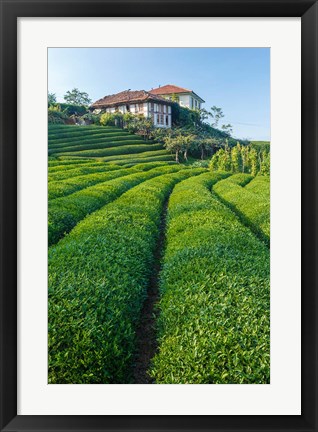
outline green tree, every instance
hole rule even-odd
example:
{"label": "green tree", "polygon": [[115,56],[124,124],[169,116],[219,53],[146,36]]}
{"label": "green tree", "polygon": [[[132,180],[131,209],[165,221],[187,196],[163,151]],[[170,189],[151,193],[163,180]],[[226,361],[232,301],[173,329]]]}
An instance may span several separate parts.
{"label": "green tree", "polygon": [[92,101],[91,100],[86,92],[80,92],[78,88],[74,88],[70,91],[67,91],[65,95],[64,96],[64,100],[69,103],[75,105],[82,105],[86,106],[90,105]]}
{"label": "green tree", "polygon": [[256,175],[258,171],[258,157],[257,152],[256,150],[252,148],[249,153],[250,166],[251,174],[252,176],[256,176]]}
{"label": "green tree", "polygon": [[241,147],[239,143],[234,147],[232,148],[231,153],[231,168],[232,172],[237,173],[242,171],[242,166],[241,151]]}
{"label": "green tree", "polygon": [[222,125],[221,129],[225,132],[230,136],[231,136],[233,132],[233,128],[231,124],[224,124],[226,125]]}
{"label": "green tree", "polygon": [[182,146],[183,156],[186,161],[188,161],[188,151],[192,149],[194,147],[196,136],[192,134],[188,134],[190,135],[182,135],[181,141],[182,139]]}
{"label": "green tree", "polygon": [[175,159],[178,164],[179,162],[179,154],[182,149],[182,142],[176,137],[170,136],[172,135],[166,135],[168,136],[164,137],[164,145],[167,150],[175,153]]}
{"label": "green tree", "polygon": [[245,146],[242,146],[241,149],[241,155],[242,167],[242,171],[243,173],[248,172],[249,162],[249,147]]}
{"label": "green tree", "polygon": [[211,111],[209,114],[213,120],[211,125],[213,126],[211,127],[217,128],[220,120],[224,117],[224,115],[222,109],[219,107],[213,106],[212,108],[211,106]]}
{"label": "green tree", "polygon": [[48,92],[48,106],[51,107],[49,106],[53,105],[57,103],[56,97],[56,94]]}
{"label": "green tree", "polygon": [[262,154],[262,164],[260,169],[260,173],[263,175],[269,176],[270,174],[270,152],[266,151],[263,151]]}

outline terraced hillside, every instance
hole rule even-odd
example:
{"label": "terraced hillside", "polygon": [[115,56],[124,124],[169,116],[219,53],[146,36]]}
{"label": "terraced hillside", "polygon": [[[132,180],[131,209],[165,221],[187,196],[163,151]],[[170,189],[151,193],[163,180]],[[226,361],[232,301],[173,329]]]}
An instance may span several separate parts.
{"label": "terraced hillside", "polygon": [[[206,169],[176,164],[168,154],[155,143],[148,143],[116,128],[64,126],[49,127],[49,153],[48,182],[49,202],[48,217],[49,251],[49,383],[153,383],[157,384],[196,383],[228,383],[261,384],[270,382],[269,326],[269,179],[262,176],[236,175],[226,172],[212,173]],[[152,148],[144,152],[144,145]]]}
{"label": "terraced hillside", "polygon": [[164,149],[162,145],[151,141],[145,141],[140,137],[115,127],[61,125],[60,125],[49,125],[49,156],[65,160],[70,158],[83,159],[97,158],[106,162],[118,163],[123,164],[128,163],[132,163],[160,161],[172,161],[171,155]]}

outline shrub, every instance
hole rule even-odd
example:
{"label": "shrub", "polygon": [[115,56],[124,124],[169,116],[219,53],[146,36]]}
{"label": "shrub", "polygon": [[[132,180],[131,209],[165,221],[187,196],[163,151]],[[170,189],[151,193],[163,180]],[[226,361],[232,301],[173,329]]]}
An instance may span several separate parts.
{"label": "shrub", "polygon": [[64,239],[49,251],[49,383],[131,383],[131,372],[132,360],[135,349],[135,333],[152,269],[153,256],[157,241],[161,214],[164,203],[174,184],[190,175],[190,169],[183,172],[165,175],[144,182],[123,195],[118,199],[85,219]]}
{"label": "shrub", "polygon": [[254,233],[269,245],[270,241],[270,182],[269,177],[258,176],[253,180],[253,177],[249,175],[239,174],[231,177],[216,184],[213,189],[223,202],[231,208],[239,217],[243,223],[251,228]]}
{"label": "shrub", "polygon": [[59,124],[65,124],[65,123],[67,119],[68,118],[66,114],[61,111],[58,106],[50,106],[48,109],[48,123]]}
{"label": "shrub", "polygon": [[[115,146],[108,148],[95,149],[87,150],[83,150],[75,152],[71,152],[73,156],[95,157],[114,156],[120,155],[141,153],[153,151],[161,151],[166,152],[162,148],[161,144],[137,144],[135,145],[129,145]],[[67,152],[53,152],[52,154],[63,156],[67,155]]]}
{"label": "shrub", "polygon": [[61,181],[53,181],[49,182],[48,192],[48,196],[49,200],[51,200],[68,195],[99,183],[121,177],[138,172],[139,170],[132,168],[128,169],[116,169],[111,171],[97,172],[80,176],[71,177]]}
{"label": "shrub", "polygon": [[158,384],[186,384],[269,383],[270,334],[269,281],[269,249],[253,235],[250,230],[241,224],[231,210],[218,201],[210,192],[211,184],[223,177],[218,173],[209,173],[178,184],[170,197],[168,209],[168,225],[165,252],[160,280],[159,320],[158,325],[159,349],[153,360],[150,372]]}
{"label": "shrub", "polygon": [[117,198],[123,193],[140,183],[151,178],[162,174],[162,167],[145,172],[138,173],[104,182],[84,189],[67,196],[55,199],[49,203],[48,214],[48,237],[49,245],[55,244],[58,241],[67,233],[81,220],[89,214]]}

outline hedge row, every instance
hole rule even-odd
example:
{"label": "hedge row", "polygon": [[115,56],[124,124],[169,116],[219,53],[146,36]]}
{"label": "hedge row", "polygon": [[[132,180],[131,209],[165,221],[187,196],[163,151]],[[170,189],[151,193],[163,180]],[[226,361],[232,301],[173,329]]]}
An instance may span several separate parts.
{"label": "hedge row", "polygon": [[[221,200],[237,213],[243,223],[249,226],[253,232],[266,242],[269,246],[270,240],[270,179],[266,176],[258,176],[244,187],[242,187],[241,177],[245,175],[234,175],[228,179],[218,183],[213,190],[219,196]],[[245,174],[246,178],[249,176]]]}
{"label": "hedge row", "polygon": [[94,148],[99,144],[103,144],[107,145],[108,144],[113,143],[117,146],[117,143],[126,143],[127,144],[136,142],[145,144],[145,141],[139,137],[135,135],[124,136],[120,136],[117,134],[111,137],[98,137],[93,139],[91,138],[87,138],[80,140],[77,139],[73,142],[63,142],[59,144],[53,144],[55,145],[49,143],[49,151],[53,152],[53,150],[69,149],[73,151],[79,150],[87,148]]}
{"label": "hedge row", "polygon": [[127,175],[139,172],[140,170],[133,168],[126,168],[124,169],[118,169],[110,171],[99,172],[91,174],[87,174],[82,176],[71,177],[61,181],[53,181],[49,182],[48,189],[48,196],[49,200],[52,200],[61,197],[69,195],[75,192],[86,188],[94,185],[100,183]]}
{"label": "hedge row", "polygon": [[49,182],[54,181],[59,181],[73,177],[76,177],[82,175],[100,172],[104,172],[112,170],[119,169],[120,167],[116,165],[112,164],[108,164],[98,162],[85,166],[80,166],[79,168],[75,168],[67,170],[60,170],[56,172],[51,173],[49,172],[48,178]]}
{"label": "hedge row", "polygon": [[93,161],[90,159],[79,158],[81,159],[76,159],[68,161],[64,161],[60,159],[49,159],[48,161],[48,165],[49,169],[57,168],[57,170],[59,166],[63,166],[62,170],[67,165],[75,165],[79,163],[83,164],[87,163],[91,163]]}
{"label": "hedge row", "polygon": [[169,167],[156,168],[145,172],[137,173],[104,182],[81,190],[65,197],[58,198],[50,202],[48,206],[48,240],[49,246],[56,243],[67,233],[81,220],[89,214],[115,199],[132,187],[144,181],[162,174],[166,172],[171,172],[171,170],[179,167]]}
{"label": "hedge row", "polygon": [[110,132],[102,134],[87,134],[73,135],[69,138],[65,138],[53,140],[49,138],[49,148],[55,147],[66,146],[70,146],[83,144],[92,142],[95,143],[99,141],[111,141],[113,138],[114,140],[137,139],[136,135],[128,134],[124,132],[119,132]]}
{"label": "hedge row", "polygon": [[83,136],[103,133],[104,134],[117,132],[121,132],[122,130],[118,128],[112,127],[85,126],[65,125],[63,126],[59,125],[59,127],[54,127],[50,126],[48,130],[48,136],[50,140],[69,138],[77,136],[79,137]]}
{"label": "hedge row", "polygon": [[[77,152],[72,152],[73,156],[105,157],[112,156],[141,153],[153,151],[162,151],[166,152],[161,144],[138,144],[136,145],[130,145],[114,146],[109,148],[105,148],[93,150],[84,150]],[[69,153],[66,152],[63,152],[54,154],[64,156]]]}
{"label": "hedge row", "polygon": [[91,159],[88,160],[84,160],[66,161],[60,161],[58,165],[48,166],[48,174],[52,174],[56,173],[60,171],[65,171],[79,168],[84,167],[101,166],[101,163]]}
{"label": "hedge row", "polygon": [[[105,149],[113,147],[114,148],[123,146],[140,145],[145,145],[145,141],[137,138],[137,137],[132,136],[127,139],[121,140],[120,138],[117,140],[99,140],[94,143],[89,142],[89,141],[85,144],[70,146],[59,147],[49,148],[49,155],[53,154],[57,154],[69,152],[75,152],[88,150]],[[147,142],[149,146],[150,142]],[[155,143],[151,143],[153,145]]]}
{"label": "hedge row", "polygon": [[164,203],[174,184],[189,175],[189,169],[175,174],[164,175],[144,182],[123,195],[113,203],[106,206],[83,221],[63,240],[49,251],[49,383],[130,383],[132,376],[132,362],[135,349],[135,332],[143,303],[147,293],[148,282],[152,271],[153,256],[157,241],[161,214]]}
{"label": "hedge row", "polygon": [[269,276],[270,271],[269,251],[265,244],[256,238],[247,227],[241,224],[235,214],[218,200],[210,191],[211,185],[221,178],[217,173],[209,173],[183,182],[176,186],[169,201],[168,212],[167,244],[160,279],[161,298],[159,304],[158,338],[159,349],[153,360],[150,373],[157,383],[174,384],[180,383],[207,384],[260,384],[269,383],[270,371],[269,367],[270,353],[270,299]]}
{"label": "hedge row", "polygon": [[[160,161],[156,162],[150,162],[140,163],[136,164],[132,163],[122,165],[122,167],[128,168],[133,167],[141,170],[150,169],[162,166],[172,165],[176,165],[177,164],[173,161],[165,162],[167,161]],[[183,166],[183,168],[186,168],[186,166]]]}
{"label": "hedge row", "polygon": [[167,154],[162,154],[164,155],[152,156],[131,158],[126,158],[123,156],[119,159],[110,159],[109,163],[115,164],[120,166],[126,166],[128,162],[131,167],[135,164],[151,162],[154,162],[163,161],[168,163],[171,162],[171,164],[177,164],[172,160],[171,155]]}

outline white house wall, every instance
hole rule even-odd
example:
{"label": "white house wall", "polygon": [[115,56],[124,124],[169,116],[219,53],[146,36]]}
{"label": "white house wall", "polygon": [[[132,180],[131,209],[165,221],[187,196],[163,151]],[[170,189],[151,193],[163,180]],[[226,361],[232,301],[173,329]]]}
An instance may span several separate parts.
{"label": "white house wall", "polygon": [[[147,118],[152,118],[154,126],[162,128],[171,128],[172,124],[172,113],[171,106],[164,104],[147,102],[143,102],[145,103],[137,104],[133,103],[129,105],[129,111],[133,114],[141,114]],[[106,108],[106,112],[114,113],[117,110],[124,114],[128,112],[126,105],[127,104],[116,107],[110,107]],[[151,108],[153,105],[153,111]]]}

